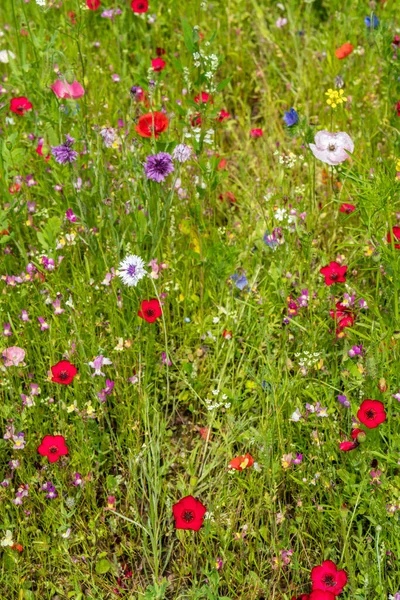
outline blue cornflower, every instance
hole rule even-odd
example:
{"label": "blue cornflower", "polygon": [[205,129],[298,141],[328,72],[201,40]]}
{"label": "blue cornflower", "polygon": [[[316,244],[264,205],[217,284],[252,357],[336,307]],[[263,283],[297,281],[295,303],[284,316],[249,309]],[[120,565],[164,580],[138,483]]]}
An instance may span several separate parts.
{"label": "blue cornflower", "polygon": [[367,16],[364,20],[365,24],[368,28],[377,28],[379,25],[379,20],[377,16],[375,15],[374,14],[371,22],[371,17]]}
{"label": "blue cornflower", "polygon": [[245,275],[242,275],[240,276],[236,273],[230,277],[234,281],[237,288],[242,291],[248,284],[248,281]]}
{"label": "blue cornflower", "polygon": [[290,127],[297,124],[299,120],[298,114],[294,108],[290,108],[290,110],[285,112],[284,115],[283,119],[287,126]]}

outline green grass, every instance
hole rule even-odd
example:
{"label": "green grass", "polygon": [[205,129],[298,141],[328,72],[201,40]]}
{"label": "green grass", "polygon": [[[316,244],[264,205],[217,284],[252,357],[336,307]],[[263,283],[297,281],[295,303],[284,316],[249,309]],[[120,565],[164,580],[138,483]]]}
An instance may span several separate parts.
{"label": "green grass", "polygon": [[[400,62],[391,43],[399,27],[397,2],[376,3],[380,26],[369,31],[363,19],[372,12],[366,2],[285,0],[285,11],[272,1],[228,0],[201,3],[151,0],[147,15],[134,15],[127,0],[104,2],[98,11],[85,11],[85,2],[70,0],[41,9],[34,1],[8,0],[0,6],[0,50],[11,50],[16,57],[0,67],[5,90],[0,115],[0,230],[10,231],[1,237],[0,323],[11,323],[12,337],[0,336],[0,353],[12,345],[25,349],[25,365],[0,368],[0,456],[3,478],[11,481],[0,489],[1,539],[8,529],[23,551],[3,547],[0,589],[6,600],[118,598],[175,599],[287,600],[310,591],[310,569],[328,558],[349,574],[342,600],[381,600],[400,590],[400,531],[398,513],[390,514],[387,505],[400,505],[400,406],[393,396],[399,389],[399,319],[400,252],[385,240],[389,228],[399,223],[399,119],[395,105],[400,99]],[[334,169],[315,159],[307,146],[320,129],[347,131],[356,146],[351,159]],[[350,438],[352,419],[366,397],[384,402],[388,421],[368,431],[366,441],[351,453],[340,452],[339,442]],[[149,90],[149,78],[157,82],[151,94],[154,110],[166,109],[170,128],[156,140],[140,138],[134,130],[139,116],[148,110],[129,96],[132,84]],[[168,264],[157,279],[145,278],[134,288],[125,287],[117,276],[106,286],[103,279],[129,253]],[[147,155],[170,151],[184,140],[197,154],[160,184],[145,179],[143,165]],[[171,506],[190,493],[207,506],[208,516],[199,532],[175,530]],[[193,98],[207,87],[206,68],[196,66],[191,53],[199,49],[220,59],[211,83],[214,102],[203,106],[200,142],[192,137],[191,117],[200,110]],[[342,339],[336,339],[334,322],[328,312],[347,292],[368,302]],[[37,138],[44,137],[45,149],[63,143],[66,133],[74,137],[79,156],[73,165],[61,165],[36,154]],[[45,434],[65,436],[69,456],[52,465],[36,451]],[[57,78],[56,70],[82,84],[87,94],[77,101],[57,99],[49,87]],[[328,288],[318,270],[342,254],[348,282]],[[67,355],[79,373],[70,386],[52,383],[49,368]],[[136,316],[142,300],[159,297],[163,302],[163,317],[151,325]],[[327,105],[325,93],[341,75],[348,102],[332,111]],[[296,298],[307,287],[311,301],[286,325],[288,297]],[[290,420],[294,410],[319,402],[328,409],[328,419],[312,414],[298,422]],[[229,460],[249,451],[259,467],[230,473]],[[21,117],[8,111],[11,97],[27,96],[34,108]],[[27,442],[23,451],[2,439],[10,420]],[[44,275],[12,286],[6,276],[19,276],[30,262]],[[273,251],[263,242],[264,233],[281,226],[285,241]],[[113,362],[102,369],[106,377],[92,377],[88,363],[101,353]],[[292,208],[307,215],[292,228],[275,211]],[[166,69],[159,73],[149,72],[157,47],[165,48]],[[29,383],[37,383],[41,391],[32,407],[23,407],[20,394],[29,394]],[[99,132],[105,126],[118,130],[116,147],[106,148]],[[296,108],[301,122],[293,132],[281,119],[290,107]],[[336,59],[334,50],[349,40],[356,50],[344,60]],[[10,194],[11,186],[31,173],[37,184]],[[284,469],[282,456],[301,452],[303,463]],[[303,371],[299,362],[306,352],[319,353],[314,365]],[[214,389],[230,406],[207,410]],[[116,383],[104,404],[97,399],[108,378]],[[20,507],[12,502],[21,483],[30,487]],[[51,480],[59,497],[47,500],[41,486]],[[249,286],[240,292],[230,276],[246,274]],[[46,271],[40,261],[43,254],[55,259],[55,271]],[[101,17],[101,11],[113,7],[123,11],[112,20]],[[350,347],[363,344],[364,357],[349,358]],[[338,211],[344,201],[358,207],[350,216]],[[289,549],[293,551],[289,565],[273,560]],[[52,304],[58,294],[65,312],[55,316]],[[223,108],[233,117],[219,124],[215,118]],[[371,483],[370,470],[381,470],[380,485]],[[296,155],[291,167],[280,162],[279,156]],[[69,207],[78,216],[76,224],[64,219]],[[345,393],[352,406],[345,409],[336,398]],[[83,486],[71,486],[76,471],[83,476]],[[45,317],[50,329],[41,332],[37,317]],[[203,143],[208,129],[216,131],[211,144]],[[21,461],[10,479],[9,460]],[[264,129],[260,139],[250,137],[251,128]],[[115,496],[115,510],[107,510],[107,496]],[[282,29],[274,24],[280,16],[289,21]],[[29,322],[20,320],[21,310],[28,310]],[[204,440],[199,430],[205,426],[211,434]],[[231,341],[222,336],[224,329],[233,332]],[[217,169],[221,158],[227,160],[226,169]],[[173,191],[178,179],[184,194]],[[163,351],[173,364],[162,364]],[[194,25],[205,37],[200,43]]]}

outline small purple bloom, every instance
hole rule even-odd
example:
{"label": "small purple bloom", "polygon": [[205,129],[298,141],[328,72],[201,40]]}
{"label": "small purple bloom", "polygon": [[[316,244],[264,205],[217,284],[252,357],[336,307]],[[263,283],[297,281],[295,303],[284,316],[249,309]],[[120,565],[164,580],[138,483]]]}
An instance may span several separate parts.
{"label": "small purple bloom", "polygon": [[67,133],[66,137],[66,141],[62,144],[55,147],[51,147],[51,151],[57,163],[61,164],[72,163],[77,159],[78,153],[72,149],[73,144],[75,143],[75,139],[68,135]]}
{"label": "small purple bloom", "polygon": [[347,399],[346,395],[338,395],[337,399],[344,407],[348,408],[350,407],[350,403]]}
{"label": "small purple bloom", "polygon": [[295,125],[299,122],[299,118],[297,113],[295,109],[294,108],[290,108],[290,110],[285,112],[284,115],[283,119],[285,123],[288,127]]}
{"label": "small purple bloom", "polygon": [[77,217],[76,216],[71,208],[70,208],[66,211],[65,215],[66,219],[71,222],[73,222],[73,223],[77,221]]}
{"label": "small purple bloom", "polygon": [[144,163],[144,167],[147,179],[155,181],[159,183],[164,181],[169,174],[174,171],[174,168],[172,158],[170,154],[164,152],[160,152],[159,154],[147,156],[146,162]]}

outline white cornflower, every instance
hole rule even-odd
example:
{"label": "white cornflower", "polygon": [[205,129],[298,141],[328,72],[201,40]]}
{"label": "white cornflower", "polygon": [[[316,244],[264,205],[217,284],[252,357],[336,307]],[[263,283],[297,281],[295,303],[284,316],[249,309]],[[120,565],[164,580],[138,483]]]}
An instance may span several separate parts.
{"label": "white cornflower", "polygon": [[192,149],[191,147],[186,145],[187,144],[180,144],[175,147],[175,148],[173,152],[173,158],[178,161],[178,162],[183,163],[187,161],[191,158],[192,154]]}
{"label": "white cornflower", "polygon": [[139,281],[146,275],[145,264],[143,260],[139,256],[135,255],[129,255],[123,259],[118,268],[118,275],[127,286],[136,286]]}

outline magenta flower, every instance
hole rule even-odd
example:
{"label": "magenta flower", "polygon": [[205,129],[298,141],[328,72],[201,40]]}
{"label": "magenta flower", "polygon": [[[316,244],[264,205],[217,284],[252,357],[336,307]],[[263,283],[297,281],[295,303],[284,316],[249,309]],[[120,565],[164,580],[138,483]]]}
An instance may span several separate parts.
{"label": "magenta flower", "polygon": [[354,149],[354,143],[348,134],[344,132],[332,133],[325,130],[321,130],[315,135],[314,144],[308,144],[315,157],[325,163],[331,165],[337,165],[343,162],[349,157],[347,152],[353,153]]}
{"label": "magenta flower", "polygon": [[77,222],[77,218],[76,216],[71,208],[70,208],[66,211],[65,215],[66,219],[71,222]]}
{"label": "magenta flower", "polygon": [[104,364],[105,365],[111,365],[112,361],[102,355],[99,355],[92,361],[88,363],[89,366],[94,369],[94,373],[92,373],[92,376],[105,376],[105,375],[101,370]]}
{"label": "magenta flower", "polygon": [[68,84],[66,81],[56,80],[50,87],[55,94],[58,98],[67,99],[77,99],[81,97],[86,93],[81,84],[74,80],[72,84]]}

